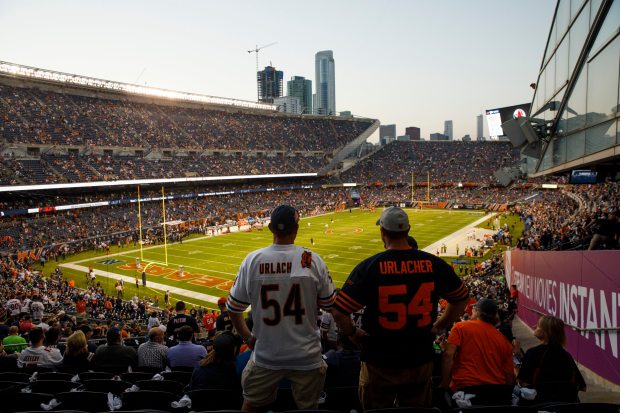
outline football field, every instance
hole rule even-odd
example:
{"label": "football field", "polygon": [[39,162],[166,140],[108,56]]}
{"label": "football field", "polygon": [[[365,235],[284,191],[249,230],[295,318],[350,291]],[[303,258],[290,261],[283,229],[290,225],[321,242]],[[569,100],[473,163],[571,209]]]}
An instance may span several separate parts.
{"label": "football field", "polygon": [[[225,234],[213,237],[199,237],[167,245],[167,265],[164,245],[144,246],[140,270],[136,268],[136,258],[140,258],[140,248],[132,247],[118,250],[118,252],[75,261],[67,269],[75,277],[83,277],[87,267],[93,267],[97,274],[113,278],[97,277],[100,283],[112,290],[116,278],[123,277],[126,286],[133,286],[136,275],[141,283],[141,273],[146,263],[147,286],[159,290],[171,288],[174,300],[183,299],[189,302],[213,307],[213,297],[225,296],[231,287],[240,263],[249,252],[270,245],[272,241],[272,235],[266,226],[265,229]],[[296,244],[310,249],[323,258],[337,286],[341,286],[353,268],[362,260],[384,249],[376,223],[382,211],[372,212],[354,210],[301,219]],[[410,234],[415,237],[421,249],[443,238],[481,218],[484,213],[473,211],[420,210],[407,210],[412,227]],[[139,296],[150,295],[144,288],[138,288]],[[178,271],[181,265],[185,268],[182,274]],[[125,298],[129,298],[134,294],[130,292]]]}

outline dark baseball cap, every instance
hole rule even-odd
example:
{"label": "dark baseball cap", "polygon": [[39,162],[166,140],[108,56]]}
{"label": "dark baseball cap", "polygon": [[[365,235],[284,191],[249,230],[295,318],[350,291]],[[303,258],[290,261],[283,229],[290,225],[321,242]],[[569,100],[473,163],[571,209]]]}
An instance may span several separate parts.
{"label": "dark baseball cap", "polygon": [[379,219],[376,223],[376,225],[379,225],[386,230],[392,232],[401,232],[408,231],[410,228],[409,219],[407,213],[401,208],[392,206],[385,209],[382,213]]}
{"label": "dark baseball cap", "polygon": [[107,332],[106,337],[108,342],[113,342],[120,339],[121,337],[121,333],[119,328],[117,327],[111,327]]}
{"label": "dark baseball cap", "polygon": [[299,215],[296,209],[291,206],[287,205],[281,205],[272,210],[271,217],[271,228],[275,231],[282,232],[286,232],[296,227],[299,220]]}
{"label": "dark baseball cap", "polygon": [[235,349],[237,344],[235,338],[230,334],[225,332],[219,335],[215,338],[213,342],[213,346],[215,351],[222,359],[227,360],[233,360],[235,357]]}
{"label": "dark baseball cap", "polygon": [[475,305],[475,306],[479,312],[491,315],[496,315],[498,311],[498,307],[496,301],[488,298],[481,298]]}

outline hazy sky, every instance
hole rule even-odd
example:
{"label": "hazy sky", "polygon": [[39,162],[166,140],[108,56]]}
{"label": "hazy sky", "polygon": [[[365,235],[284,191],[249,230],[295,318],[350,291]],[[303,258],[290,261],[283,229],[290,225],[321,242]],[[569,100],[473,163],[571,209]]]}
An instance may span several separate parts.
{"label": "hazy sky", "polygon": [[0,60],[107,79],[247,100],[256,100],[255,56],[246,52],[255,46],[279,42],[259,53],[260,68],[270,63],[284,72],[285,81],[296,75],[314,80],[314,54],[321,50],[333,50],[336,67],[336,105],[338,111],[349,110],[355,114],[379,119],[382,124],[396,124],[399,136],[409,126],[418,126],[426,140],[430,133],[443,132],[444,119],[453,119],[455,139],[467,134],[476,137],[476,116],[486,109],[531,101],[533,92],[528,85],[536,81],[556,2],[552,0],[524,0],[517,2],[502,0],[394,0],[234,1],[168,1],[150,0],[60,1],[0,0]]}

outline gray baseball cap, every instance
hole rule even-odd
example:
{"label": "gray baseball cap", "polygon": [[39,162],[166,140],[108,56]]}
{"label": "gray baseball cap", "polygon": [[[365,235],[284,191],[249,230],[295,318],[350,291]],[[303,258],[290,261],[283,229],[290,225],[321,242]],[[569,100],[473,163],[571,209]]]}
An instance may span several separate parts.
{"label": "gray baseball cap", "polygon": [[379,220],[375,223],[383,228],[388,231],[395,232],[401,232],[408,231],[410,228],[409,220],[408,216],[406,212],[400,208],[396,207],[387,207],[382,213]]}

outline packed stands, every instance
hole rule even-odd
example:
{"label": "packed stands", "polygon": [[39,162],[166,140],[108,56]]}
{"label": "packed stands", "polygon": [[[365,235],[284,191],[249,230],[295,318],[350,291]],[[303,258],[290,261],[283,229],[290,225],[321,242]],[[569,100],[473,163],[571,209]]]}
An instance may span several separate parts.
{"label": "packed stands", "polygon": [[22,88],[6,86],[0,86],[0,102],[5,114],[2,125],[3,137],[10,143],[101,146],[112,147],[197,148],[201,150],[213,149],[246,151],[258,149],[265,150],[330,151],[342,146],[369,126],[367,121],[307,119],[270,114],[256,114],[239,111],[230,111],[141,103],[118,99],[114,100],[45,91],[35,88]]}
{"label": "packed stands", "polygon": [[413,173],[415,180],[426,182],[428,172],[433,183],[458,182],[485,183],[496,183],[493,172],[502,167],[514,165],[519,159],[518,151],[514,150],[508,142],[416,141],[407,142],[397,141],[385,146],[340,175],[340,181],[347,182],[370,183],[375,182],[394,182],[411,183]]}
{"label": "packed stands", "polygon": [[[533,250],[551,250],[594,249],[598,248],[611,249],[618,249],[618,236],[620,232],[618,220],[620,213],[620,185],[616,182],[609,182],[597,185],[566,186],[564,191],[560,192],[543,193],[527,204],[514,206],[514,210],[520,214],[525,224],[525,230],[517,245],[519,248]],[[596,237],[593,245],[591,241]]]}

